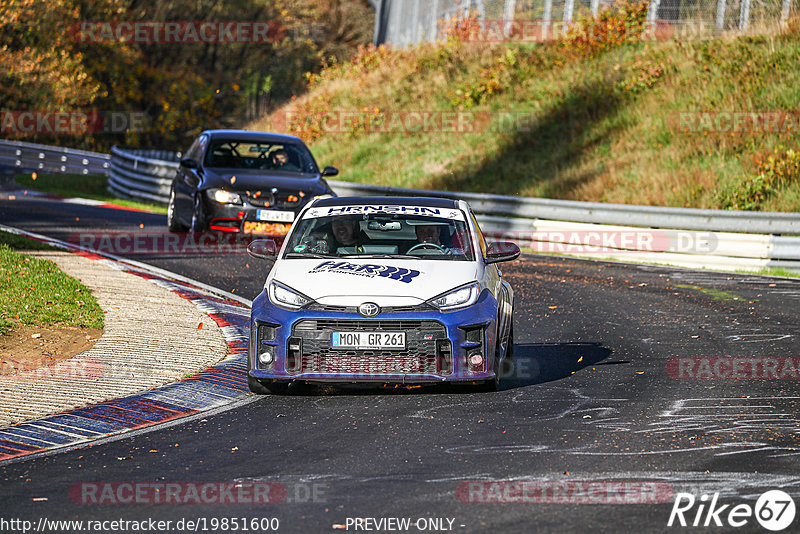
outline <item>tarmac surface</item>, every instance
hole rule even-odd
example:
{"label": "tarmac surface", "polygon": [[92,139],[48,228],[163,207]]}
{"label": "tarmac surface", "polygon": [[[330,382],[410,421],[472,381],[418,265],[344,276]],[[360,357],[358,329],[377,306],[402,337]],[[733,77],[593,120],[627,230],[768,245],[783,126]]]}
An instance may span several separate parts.
{"label": "tarmac surface", "polygon": [[[230,530],[230,518],[278,519],[280,532],[324,532],[354,529],[356,519],[381,531],[401,531],[388,518],[413,520],[412,531],[504,532],[532,531],[666,531],[680,492],[696,500],[684,516],[690,522],[707,520],[698,503],[728,505],[715,531],[764,532],[757,518],[751,516],[739,529],[728,524],[728,511],[737,504],[753,508],[764,491],[781,489],[796,501],[800,495],[800,376],[800,280],[526,255],[502,268],[515,290],[515,369],[496,394],[444,389],[353,390],[302,388],[293,395],[256,397],[201,418],[185,418],[93,446],[0,466],[0,505],[4,516],[30,520],[172,520],[171,532],[187,531],[185,520],[201,520],[218,532]],[[60,238],[99,232],[165,232],[165,217],[40,200],[0,201],[0,222]],[[240,253],[206,254],[147,252],[128,256],[249,298],[260,291],[269,266]],[[239,488],[268,483],[277,497],[266,505],[243,496],[204,501],[187,491],[207,483],[229,483]],[[142,500],[120,500],[119,483],[142,490]],[[176,484],[168,503],[148,484]],[[92,500],[106,490],[111,498]]]}

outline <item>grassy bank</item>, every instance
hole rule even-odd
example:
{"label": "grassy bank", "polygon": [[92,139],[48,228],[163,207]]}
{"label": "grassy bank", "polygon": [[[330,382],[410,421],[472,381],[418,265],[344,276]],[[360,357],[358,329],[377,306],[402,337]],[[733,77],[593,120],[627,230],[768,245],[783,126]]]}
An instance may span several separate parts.
{"label": "grassy bank", "polygon": [[[250,124],[249,128],[285,130],[308,139],[319,162],[337,165],[343,171],[341,179],[374,184],[606,202],[685,207],[782,211],[800,211],[800,153],[800,122],[796,114],[779,120],[777,128],[744,122],[733,128],[725,113],[796,113],[800,95],[800,23],[795,19],[782,33],[688,42],[647,40],[640,37],[647,4],[627,4],[596,22],[588,21],[557,41],[531,44],[470,42],[470,29],[452,25],[449,40],[402,50],[365,48],[350,63],[332,65],[309,79],[309,93],[270,115]],[[474,131],[409,131],[407,122],[392,129],[391,118],[408,111],[472,113]],[[330,116],[340,120],[342,111],[356,112],[331,128]],[[517,121],[497,123],[504,114]]]}
{"label": "grassy bank", "polygon": [[37,326],[56,325],[67,325],[88,328],[104,328],[104,315],[95,298],[88,289],[77,280],[63,273],[53,262],[24,255],[18,250],[39,250],[51,248],[38,242],[0,231],[0,297],[0,335],[8,335],[16,325],[24,324]]}
{"label": "grassy bank", "polygon": [[31,174],[26,173],[15,176],[14,180],[21,188],[68,197],[78,197],[102,201],[143,210],[166,214],[167,210],[166,206],[123,199],[118,198],[107,190],[108,177],[104,175],[60,174],[43,174],[39,173]]}

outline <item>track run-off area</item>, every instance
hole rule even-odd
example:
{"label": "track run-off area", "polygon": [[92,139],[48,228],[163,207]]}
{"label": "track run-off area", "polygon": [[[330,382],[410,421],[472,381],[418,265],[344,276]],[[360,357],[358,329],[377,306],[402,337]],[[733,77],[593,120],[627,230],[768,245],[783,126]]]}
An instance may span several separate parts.
{"label": "track run-off area", "polygon": [[[226,408],[60,452],[0,464],[2,515],[57,533],[56,520],[85,521],[61,531],[83,531],[115,521],[171,521],[155,531],[277,531],[281,532],[402,531],[663,531],[685,519],[691,531],[721,522],[724,529],[745,532],[766,531],[755,515],[765,518],[763,493],[780,489],[800,504],[800,280],[525,254],[502,268],[515,290],[515,367],[496,393],[474,393],[466,389],[439,388],[345,389],[305,386],[286,396],[251,397]],[[148,246],[166,233],[166,216],[32,197],[0,198],[0,223],[77,244],[113,243],[104,251],[151,265],[252,300],[261,290],[270,265],[251,258],[241,249]],[[753,511],[738,528],[730,523],[730,510],[739,504]],[[767,499],[769,512],[782,507]],[[135,235],[151,236],[135,246]]]}

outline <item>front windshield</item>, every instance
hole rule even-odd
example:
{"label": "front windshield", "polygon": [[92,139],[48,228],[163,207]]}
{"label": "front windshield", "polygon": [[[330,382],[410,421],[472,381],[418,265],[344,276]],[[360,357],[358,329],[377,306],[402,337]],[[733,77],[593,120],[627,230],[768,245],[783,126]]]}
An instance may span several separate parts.
{"label": "front windshield", "polygon": [[[474,261],[470,235],[461,210],[448,210],[444,216],[410,213],[388,213],[381,211],[366,213],[322,214],[320,210],[311,209],[302,220],[298,221],[288,240],[283,258],[326,257],[339,258],[368,257],[405,257],[421,259],[460,261]],[[431,212],[441,211],[431,208]]]}
{"label": "front windshield", "polygon": [[205,163],[207,167],[214,168],[247,169],[259,169],[298,173],[318,173],[318,168],[306,146],[296,143],[277,143],[252,141],[224,140],[215,139],[211,144],[206,154]]}

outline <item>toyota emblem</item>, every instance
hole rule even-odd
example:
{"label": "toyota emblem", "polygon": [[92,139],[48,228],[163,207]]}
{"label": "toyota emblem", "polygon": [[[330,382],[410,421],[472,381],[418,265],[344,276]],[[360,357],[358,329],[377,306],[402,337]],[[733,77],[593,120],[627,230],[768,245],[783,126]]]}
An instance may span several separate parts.
{"label": "toyota emblem", "polygon": [[359,306],[358,310],[361,315],[365,317],[374,317],[380,313],[380,308],[377,304],[369,302],[365,302]]}

